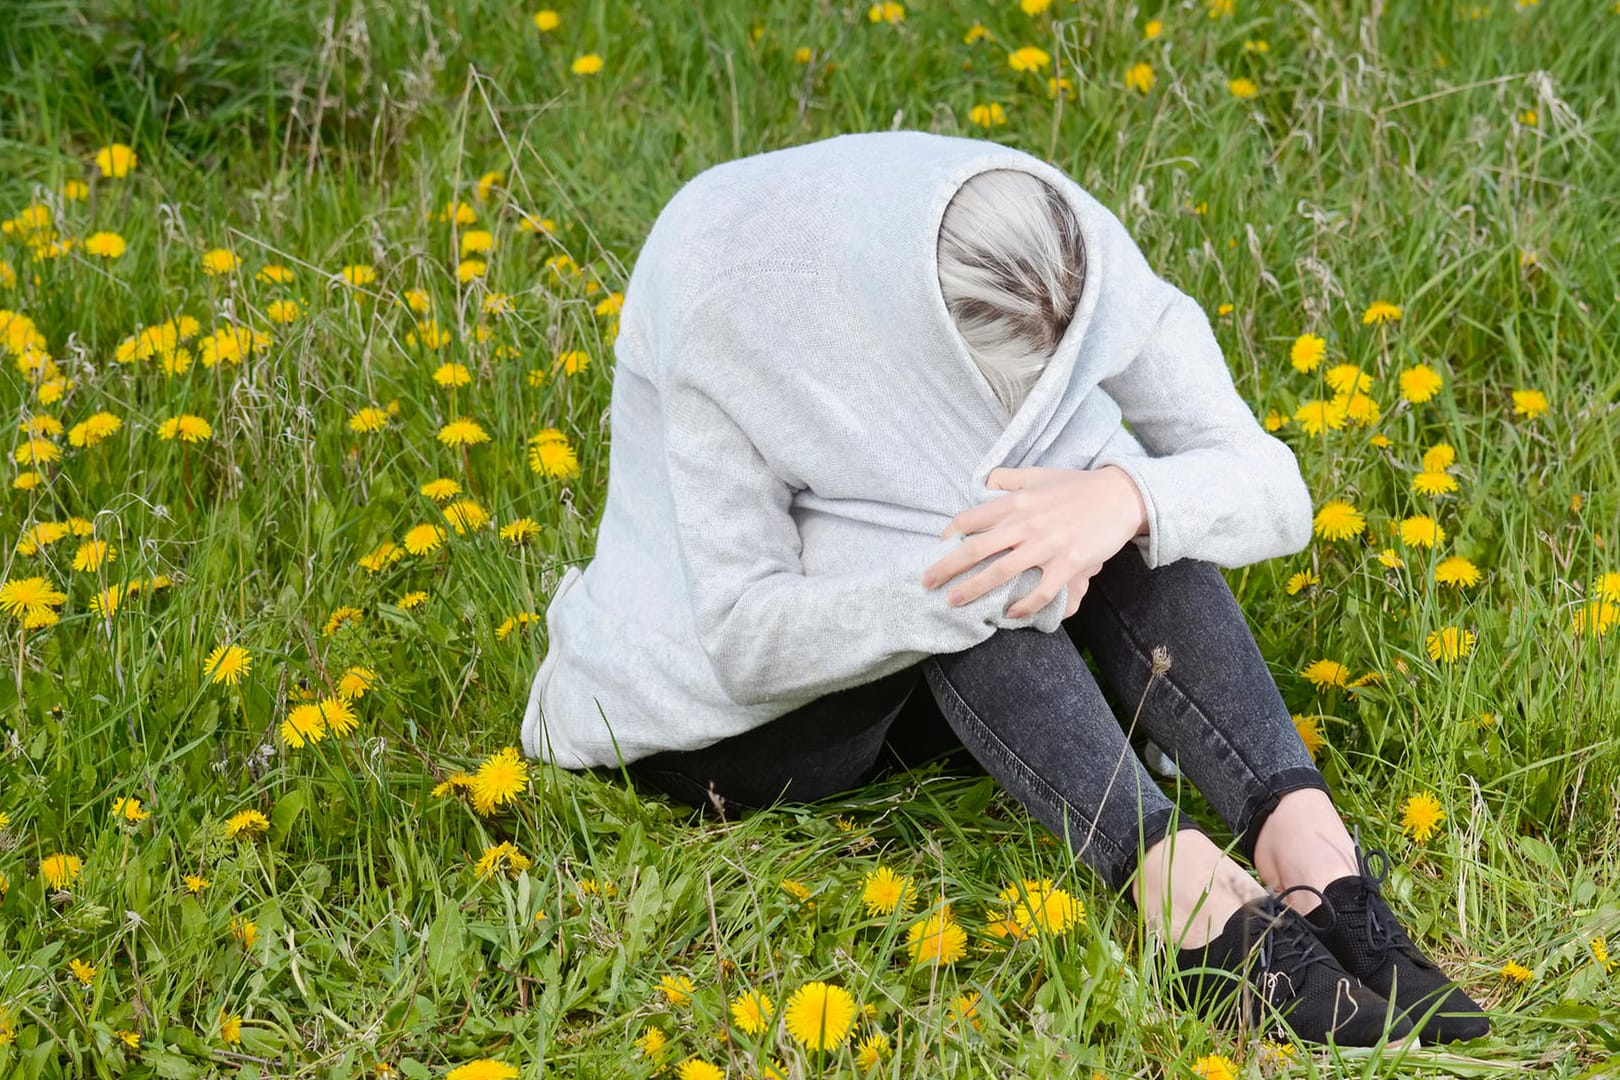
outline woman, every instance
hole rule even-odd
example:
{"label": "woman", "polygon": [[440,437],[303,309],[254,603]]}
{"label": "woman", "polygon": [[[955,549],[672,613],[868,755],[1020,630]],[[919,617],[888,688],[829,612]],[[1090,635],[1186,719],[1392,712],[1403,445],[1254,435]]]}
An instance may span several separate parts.
{"label": "woman", "polygon": [[[659,216],[630,276],[616,346],[608,496],[591,565],[567,570],[547,611],[549,650],[534,679],[522,732],[526,753],[569,768],[622,768],[636,781],[718,814],[848,792],[887,768],[965,752],[1142,911],[1174,960],[1177,993],[1243,1024],[1282,1017],[1301,1040],[1356,1045],[1480,1037],[1486,1017],[1404,934],[1332,804],[1218,566],[1233,567],[1301,550],[1310,538],[1311,502],[1291,451],[1260,428],[1235,389],[1203,310],[1153,272],[1118,220],[1057,168],[997,144],[910,131],[848,135],[717,165],[686,184]],[[1168,800],[1146,773],[1078,648],[1089,649],[1109,690],[1206,796],[1257,870],[1265,889]]]}

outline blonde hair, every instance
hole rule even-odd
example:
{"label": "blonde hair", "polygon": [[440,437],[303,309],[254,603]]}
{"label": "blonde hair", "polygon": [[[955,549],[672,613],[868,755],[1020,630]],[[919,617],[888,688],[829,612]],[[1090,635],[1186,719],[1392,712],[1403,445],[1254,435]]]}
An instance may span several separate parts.
{"label": "blonde hair", "polygon": [[1078,220],[1072,208],[1057,190],[1029,173],[1000,169],[976,174],[959,189],[944,212],[938,240],[937,263],[943,297],[973,360],[1010,416],[1015,413],[1049,361],[1073,316],[1084,281],[1085,255]]}

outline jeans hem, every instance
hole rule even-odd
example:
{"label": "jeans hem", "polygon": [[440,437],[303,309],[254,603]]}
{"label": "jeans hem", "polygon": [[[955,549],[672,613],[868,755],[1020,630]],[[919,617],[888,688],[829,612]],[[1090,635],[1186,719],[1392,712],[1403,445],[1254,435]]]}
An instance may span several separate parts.
{"label": "jeans hem", "polygon": [[1317,768],[1310,766],[1289,768],[1274,774],[1265,781],[1262,788],[1249,796],[1235,831],[1240,852],[1252,864],[1259,834],[1267,819],[1284,796],[1294,791],[1309,789],[1320,790],[1332,800],[1332,796],[1325,779]]}

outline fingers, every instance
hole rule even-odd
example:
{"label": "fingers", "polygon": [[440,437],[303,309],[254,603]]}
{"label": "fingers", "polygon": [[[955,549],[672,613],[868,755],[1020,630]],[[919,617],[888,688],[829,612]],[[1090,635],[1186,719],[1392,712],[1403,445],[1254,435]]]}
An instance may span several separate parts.
{"label": "fingers", "polygon": [[1054,572],[1050,567],[1042,567],[1042,577],[1033,590],[1010,606],[1006,611],[1007,618],[1020,618],[1040,610],[1055,598],[1066,582],[1062,574]]}

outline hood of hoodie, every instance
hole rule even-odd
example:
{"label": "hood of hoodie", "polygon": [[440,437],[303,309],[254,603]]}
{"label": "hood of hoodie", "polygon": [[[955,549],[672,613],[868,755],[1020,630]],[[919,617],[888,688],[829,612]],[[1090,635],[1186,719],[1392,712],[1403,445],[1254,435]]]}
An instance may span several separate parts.
{"label": "hood of hoodie", "polygon": [[[707,169],[685,184],[662,211],[636,261],[622,311],[621,338],[631,334],[642,351],[668,365],[708,365],[718,370],[684,374],[710,380],[714,397],[724,399],[727,364],[770,368],[771,385],[787,407],[824,407],[830,436],[871,440],[856,449],[882,455],[886,424],[928,424],[951,451],[924,467],[959,470],[972,461],[970,475],[957,475],[954,496],[975,503],[1000,494],[983,486],[992,468],[1036,463],[1077,413],[1113,408],[1092,387],[1081,358],[1108,268],[1117,219],[1060,170],[1025,152],[986,141],[911,131],[844,135],[726,162]],[[998,168],[1027,172],[1048,183],[1074,207],[1086,250],[1086,273],[1076,310],[1052,357],[1015,414],[1009,417],[975,363],[947,308],[938,280],[938,231],[948,203],[971,176]],[[680,321],[685,318],[735,320],[737,346],[723,358],[687,356],[678,346]],[[947,501],[919,508],[918,531],[938,532],[938,513],[955,514]],[[873,501],[904,505],[897,488],[872,491]],[[757,432],[754,441],[770,457],[770,432]],[[769,292],[777,280],[789,280],[786,297]],[[792,482],[790,461],[780,471]]]}

